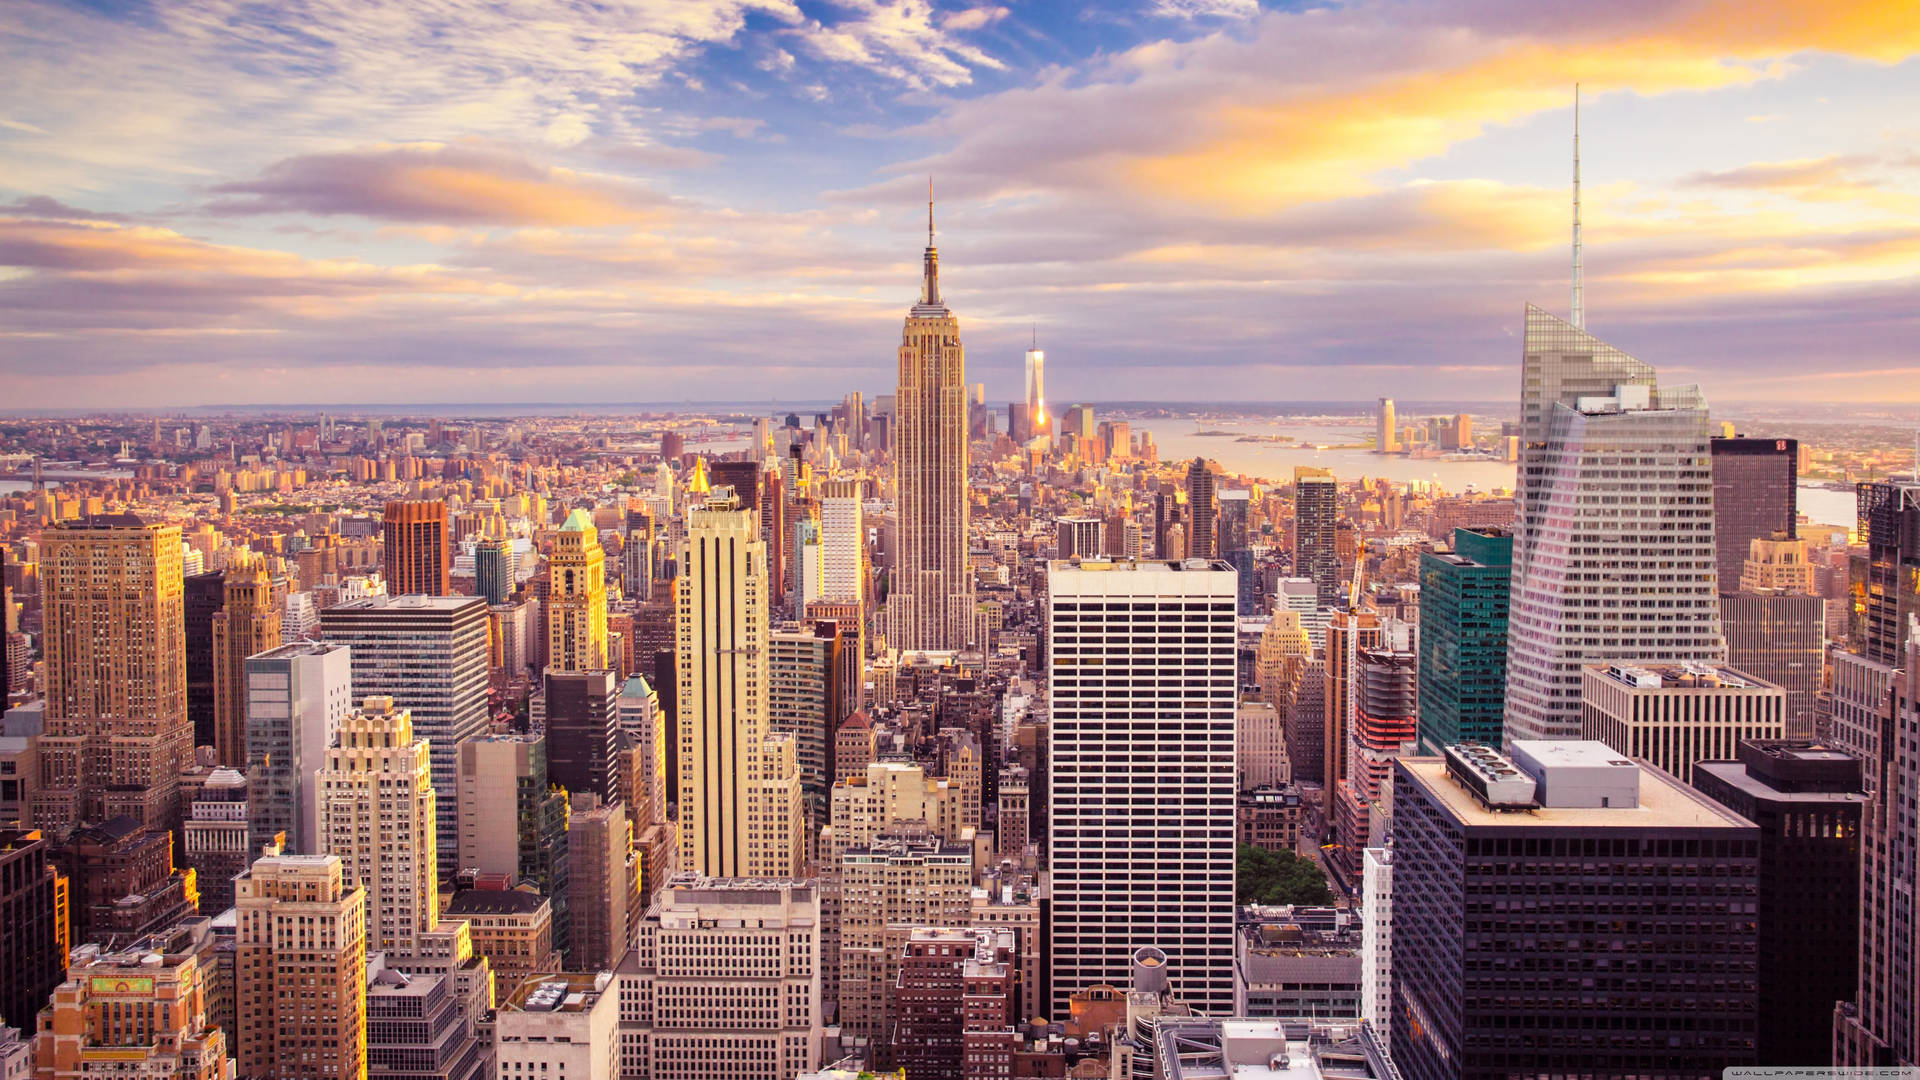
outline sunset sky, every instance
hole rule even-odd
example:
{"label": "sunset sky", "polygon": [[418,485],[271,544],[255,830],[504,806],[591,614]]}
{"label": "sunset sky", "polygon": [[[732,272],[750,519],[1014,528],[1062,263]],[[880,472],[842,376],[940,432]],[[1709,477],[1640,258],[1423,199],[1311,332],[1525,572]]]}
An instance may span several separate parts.
{"label": "sunset sky", "polygon": [[959,315],[972,378],[997,402],[1013,397],[1030,325],[1049,351],[1050,399],[1516,398],[1523,303],[1566,311],[1573,83],[1581,82],[1588,329],[1721,401],[1920,400],[1920,0],[1348,2],[1278,6],[1249,0],[1049,1],[982,6],[865,0],[519,0],[6,2],[0,9],[0,408],[234,403],[728,400],[891,392],[901,318],[916,295],[928,174],[934,176],[945,297]]}

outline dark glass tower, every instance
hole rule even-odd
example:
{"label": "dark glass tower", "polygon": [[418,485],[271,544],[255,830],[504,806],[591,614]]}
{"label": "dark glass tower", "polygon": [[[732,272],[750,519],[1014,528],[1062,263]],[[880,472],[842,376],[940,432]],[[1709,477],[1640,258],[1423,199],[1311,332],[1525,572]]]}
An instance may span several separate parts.
{"label": "dark glass tower", "polygon": [[194,728],[194,746],[215,745],[215,708],[213,621],[224,605],[224,571],[213,571],[184,577],[184,620],[187,709]]}
{"label": "dark glass tower", "polygon": [[1443,747],[1464,742],[1477,742],[1498,747],[1503,740],[1506,659],[1513,538],[1502,529],[1455,529],[1453,551],[1422,553],[1419,649],[1420,712],[1418,738],[1424,753],[1439,753]]}
{"label": "dark glass tower", "polygon": [[1792,539],[1796,531],[1798,442],[1794,439],[1715,438],[1710,441],[1714,498],[1714,519],[1718,589],[1723,595],[1737,592],[1750,541],[1773,538],[1778,533]]}

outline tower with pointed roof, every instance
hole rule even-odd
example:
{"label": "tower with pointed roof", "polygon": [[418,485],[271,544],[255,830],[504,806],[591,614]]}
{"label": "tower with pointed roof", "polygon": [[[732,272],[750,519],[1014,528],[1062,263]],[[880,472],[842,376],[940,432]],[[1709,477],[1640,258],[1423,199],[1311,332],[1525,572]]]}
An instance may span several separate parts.
{"label": "tower with pointed roof", "polygon": [[928,210],[928,243],[924,253],[921,295],[906,316],[898,359],[894,444],[900,544],[893,594],[888,603],[888,642],[903,649],[956,650],[970,645],[974,606],[968,564],[968,398],[958,320],[940,297],[930,183]]}
{"label": "tower with pointed roof", "polygon": [[557,536],[550,561],[551,589],[548,607],[548,633],[550,668],[564,672],[601,670],[608,668],[607,598],[605,580],[605,556],[589,511],[577,508],[570,513]]}

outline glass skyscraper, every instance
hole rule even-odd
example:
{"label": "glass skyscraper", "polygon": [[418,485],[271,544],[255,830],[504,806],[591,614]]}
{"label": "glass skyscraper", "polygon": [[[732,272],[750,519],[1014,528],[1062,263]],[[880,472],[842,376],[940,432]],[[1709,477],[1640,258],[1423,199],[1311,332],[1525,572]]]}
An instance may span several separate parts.
{"label": "glass skyscraper", "polygon": [[1419,708],[1418,738],[1423,752],[1437,754],[1447,746],[1472,741],[1494,746],[1502,744],[1513,537],[1505,530],[1459,528],[1454,531],[1453,551],[1422,552],[1420,569]]}
{"label": "glass skyscraper", "polygon": [[1748,438],[1714,438],[1711,442],[1718,591],[1725,595],[1739,591],[1741,574],[1752,539],[1769,540],[1782,533],[1789,539],[1796,535],[1798,442],[1794,439]]}

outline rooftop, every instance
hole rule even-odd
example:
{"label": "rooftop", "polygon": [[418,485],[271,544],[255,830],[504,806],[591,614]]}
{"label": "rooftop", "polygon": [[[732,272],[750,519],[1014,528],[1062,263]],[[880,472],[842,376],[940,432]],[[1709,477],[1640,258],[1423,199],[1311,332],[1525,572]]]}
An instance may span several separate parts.
{"label": "rooftop", "polygon": [[1596,676],[1636,689],[1743,689],[1761,691],[1777,688],[1772,684],[1728,666],[1699,663],[1664,664],[1650,663],[1632,664],[1612,663],[1588,666],[1587,670]]}
{"label": "rooftop", "polygon": [[[1641,767],[1638,806],[1590,808],[1539,808],[1521,812],[1491,810],[1450,776],[1443,758],[1415,757],[1398,759],[1397,766],[1467,827],[1534,828],[1542,827],[1643,829],[1652,828],[1752,828],[1751,824],[1658,769]],[[1593,751],[1575,749],[1562,756],[1571,762],[1592,755]],[[1586,744],[1570,739],[1566,745],[1577,748]]]}
{"label": "rooftop", "polygon": [[465,889],[454,893],[445,912],[448,917],[457,917],[465,915],[510,915],[535,913],[548,903],[547,898],[538,893],[516,889],[508,890]]}
{"label": "rooftop", "polygon": [[590,1010],[604,988],[607,974],[566,973],[546,976],[524,982],[502,1006],[502,1011],[530,1013],[582,1012]]}

